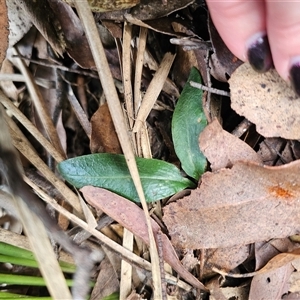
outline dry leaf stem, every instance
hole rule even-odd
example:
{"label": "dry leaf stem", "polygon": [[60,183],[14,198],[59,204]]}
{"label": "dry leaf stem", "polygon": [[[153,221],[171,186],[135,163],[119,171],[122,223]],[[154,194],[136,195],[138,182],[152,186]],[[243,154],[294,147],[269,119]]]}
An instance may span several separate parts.
{"label": "dry leaf stem", "polygon": [[161,280],[158,255],[155,241],[152,229],[147,205],[142,186],[137,167],[134,154],[126,128],[126,124],[111,72],[108,64],[103,46],[98,33],[94,18],[86,0],[75,0],[75,5],[78,13],[82,21],[83,25],[94,59],[108,104],[118,137],[126,159],[127,164],[139,197],[145,214],[147,224],[150,243],[150,249],[151,261],[154,295],[154,299],[162,299]]}

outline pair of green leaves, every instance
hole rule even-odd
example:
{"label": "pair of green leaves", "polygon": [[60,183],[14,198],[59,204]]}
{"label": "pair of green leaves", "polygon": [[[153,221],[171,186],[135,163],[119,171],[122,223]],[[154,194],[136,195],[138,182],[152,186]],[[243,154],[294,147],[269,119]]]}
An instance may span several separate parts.
{"label": "pair of green leaves", "polygon": [[[189,81],[201,82],[200,74],[197,69],[193,68],[188,79],[175,108],[172,121],[172,135],[176,154],[180,160],[182,165],[182,169],[192,178],[198,180],[205,170],[206,164],[206,160],[199,148],[198,141],[199,135],[206,125],[207,121],[202,108],[202,91],[190,86]],[[140,202],[129,172],[124,156],[120,155],[104,153],[105,154],[93,154],[70,159],[62,162],[58,165],[58,169],[62,176],[70,183],[78,188],[88,185],[105,188],[135,202]],[[154,159],[136,158],[138,168],[146,199],[149,203],[172,195],[186,188],[195,188],[195,183],[181,175],[180,170],[173,165],[164,161]]]}

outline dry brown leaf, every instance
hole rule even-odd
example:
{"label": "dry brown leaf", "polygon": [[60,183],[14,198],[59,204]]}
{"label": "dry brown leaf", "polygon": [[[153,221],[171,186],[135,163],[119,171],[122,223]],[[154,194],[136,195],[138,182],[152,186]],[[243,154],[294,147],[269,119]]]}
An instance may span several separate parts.
{"label": "dry brown leaf", "polygon": [[50,6],[57,18],[60,24],[62,30],[66,45],[66,49],[68,53],[76,62],[79,65],[83,68],[91,68],[95,66],[95,65],[90,48],[79,18],[70,6],[61,1],[54,0],[56,1],[49,1]]}
{"label": "dry brown leaf", "polygon": [[211,164],[211,169],[214,171],[223,168],[230,167],[236,162],[240,160],[247,160],[255,162],[260,163],[262,162],[260,156],[247,144],[238,138],[223,129],[217,119],[216,119],[207,126],[200,135],[199,140],[199,145],[201,150],[205,156]]}
{"label": "dry brown leaf", "polygon": [[180,248],[189,248],[193,249],[227,247],[271,239],[277,237],[285,237],[298,232],[300,225],[300,208],[298,204],[300,199],[300,181],[299,177],[300,167],[300,160],[285,165],[276,167],[268,167],[249,162],[237,162],[232,169],[222,169],[214,173],[207,172],[202,176],[200,188],[192,191],[190,196],[182,199],[165,207],[163,219],[168,228],[173,244]]}
{"label": "dry brown leaf", "polygon": [[205,274],[212,274],[211,266],[218,266],[222,268],[222,270],[227,270],[228,272],[234,269],[246,260],[249,255],[249,245],[241,245],[243,246],[238,246],[222,248],[212,249],[208,249],[204,252],[203,256],[205,260],[204,268],[203,272]]}
{"label": "dry brown leaf", "polygon": [[35,26],[44,37],[48,41],[52,48],[55,52],[62,56],[65,49],[65,42],[63,34],[61,30],[61,26],[57,18],[57,17],[51,9],[48,1],[44,0],[36,1],[18,1],[18,6],[22,9],[23,15],[30,19]]}
{"label": "dry brown leaf", "polygon": [[100,265],[100,271],[96,282],[92,292],[90,300],[92,300],[101,299],[110,295],[115,292],[119,291],[120,283],[119,285],[119,280],[115,271],[107,256],[106,256]]}
{"label": "dry brown leaf", "polygon": [[249,300],[265,299],[280,300],[284,294],[288,292],[288,281],[290,277],[294,270],[293,266],[290,263],[279,268],[277,268],[270,272],[256,275],[252,280],[250,290],[249,296]]}
{"label": "dry brown leaf", "polygon": [[231,93],[231,107],[240,115],[244,116],[256,125],[256,130],[262,135],[266,137],[281,137],[287,139],[300,139],[300,99],[288,83],[283,80],[274,69],[264,73],[258,73],[254,71],[250,65],[245,63],[238,68],[232,75],[229,81]]}
{"label": "dry brown leaf", "polygon": [[210,291],[210,293],[209,300],[224,300],[233,299],[244,300],[248,300],[249,290],[249,286],[246,284],[240,285],[242,286],[230,287],[221,287],[220,285],[220,281],[221,281],[219,277],[215,277],[207,284]]}
{"label": "dry brown leaf", "polygon": [[[104,189],[88,186],[84,186],[81,191],[89,204],[98,209],[100,209],[130,231],[148,245],[149,245],[149,240],[148,231],[143,211],[137,205],[126,199],[118,195]],[[163,258],[177,273],[194,287],[206,290],[203,284],[184,268],[180,262],[168,238],[165,234],[161,233],[159,225],[155,221],[151,219],[151,224],[156,241],[158,244],[157,235],[160,234],[163,251]]]}
{"label": "dry brown leaf", "polygon": [[92,130],[90,144],[90,148],[92,153],[101,153],[105,152],[110,153],[121,154],[122,151],[115,129],[108,107],[107,103],[103,104],[105,105],[101,105],[91,118],[91,124]]}

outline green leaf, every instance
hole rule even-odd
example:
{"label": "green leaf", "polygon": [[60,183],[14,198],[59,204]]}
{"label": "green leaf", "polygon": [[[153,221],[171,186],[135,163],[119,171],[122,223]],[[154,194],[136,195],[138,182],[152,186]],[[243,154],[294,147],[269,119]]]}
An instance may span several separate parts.
{"label": "green leaf", "polygon": [[[88,185],[104,188],[116,193],[128,199],[139,202],[139,199],[126,163],[124,156],[120,155],[105,153],[98,153],[69,159],[58,164],[58,169],[62,176],[71,184],[78,188]],[[178,169],[173,165],[164,161],[154,159],[136,158],[137,165],[147,201],[152,202],[172,195],[188,187],[194,187],[194,184],[188,179],[183,177]]]}
{"label": "green leaf", "polygon": [[202,108],[202,90],[192,87],[189,82],[192,81],[201,83],[201,78],[197,68],[192,68],[187,82],[179,98],[173,115],[172,124],[172,135],[175,151],[182,165],[182,169],[191,177],[199,181],[200,176],[204,173],[207,163],[205,156],[200,152],[198,141],[199,135],[203,130],[207,124],[207,120]]}

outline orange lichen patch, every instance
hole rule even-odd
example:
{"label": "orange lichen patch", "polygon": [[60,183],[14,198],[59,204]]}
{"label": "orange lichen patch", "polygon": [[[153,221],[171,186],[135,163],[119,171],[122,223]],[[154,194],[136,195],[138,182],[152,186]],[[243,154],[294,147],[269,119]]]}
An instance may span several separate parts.
{"label": "orange lichen patch", "polygon": [[268,188],[269,192],[273,194],[274,195],[276,195],[276,197],[288,199],[287,198],[295,197],[294,196],[291,192],[286,189],[283,188],[279,186],[272,186]]}

